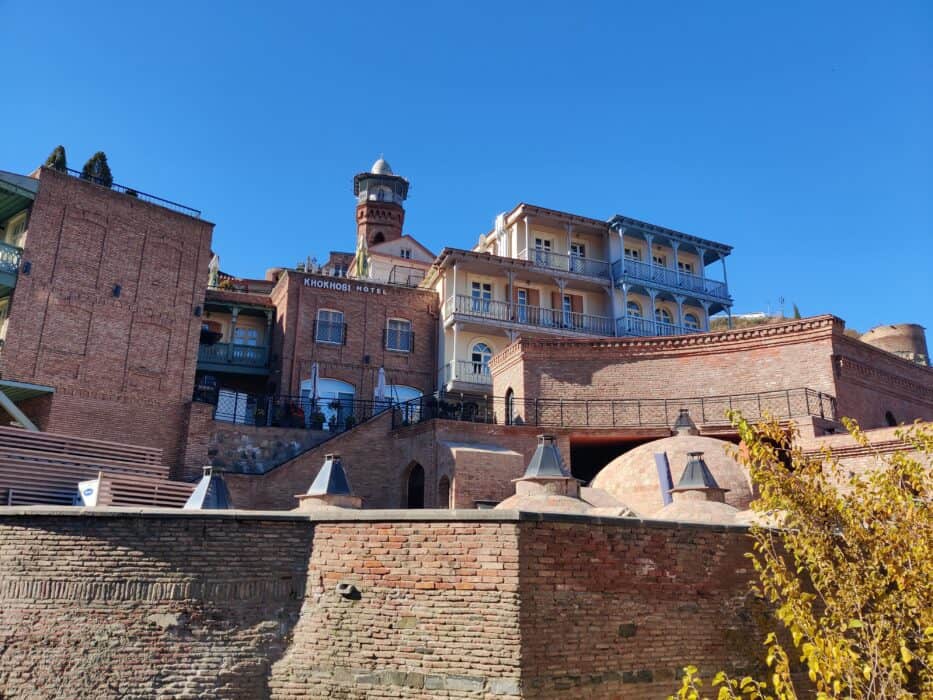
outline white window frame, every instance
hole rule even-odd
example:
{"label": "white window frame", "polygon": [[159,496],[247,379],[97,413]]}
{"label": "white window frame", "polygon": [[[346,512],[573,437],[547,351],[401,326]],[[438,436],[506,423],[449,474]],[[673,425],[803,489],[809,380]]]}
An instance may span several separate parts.
{"label": "white window frame", "polygon": [[[483,376],[489,376],[490,372],[488,362],[495,353],[492,347],[485,341],[480,340],[472,342],[470,350],[470,357],[471,367],[473,374]],[[481,351],[477,352],[476,348],[480,346],[484,347],[488,352]],[[478,354],[479,360],[475,359]]]}
{"label": "white window frame", "polygon": [[[315,343],[334,345],[343,345],[345,340],[346,326],[345,316],[344,312],[336,309],[325,308],[321,308],[317,310],[315,330]],[[321,338],[321,333],[322,323],[327,324],[330,328],[334,323],[339,323],[339,339],[335,340],[330,337]],[[339,314],[340,321],[336,322],[332,320],[323,320],[321,315],[325,313],[330,314]]]}
{"label": "white window frame", "polygon": [[401,248],[399,252],[400,257],[404,259],[408,259],[408,260],[412,259],[412,248]]}
{"label": "white window frame", "polygon": [[[257,347],[260,345],[259,340],[259,329],[247,326],[238,326],[234,328],[232,340],[232,344],[237,345],[241,345],[253,347]],[[237,336],[238,332],[242,338],[238,343]]]}
{"label": "white window frame", "polygon": [[632,317],[639,318],[643,318],[643,312],[640,304],[637,301],[629,299],[627,303],[626,310],[626,315]]}
{"label": "white window frame", "polygon": [[[683,319],[684,327],[692,329],[700,329],[700,324],[698,315],[692,312],[684,313]],[[689,319],[693,319],[692,321]]]}
{"label": "white window frame", "polygon": [[471,280],[471,288],[472,310],[478,312],[489,313],[491,306],[493,291],[493,283],[480,280]]}
{"label": "white window frame", "polygon": [[529,293],[527,289],[523,288],[516,289],[516,303],[518,311],[517,315],[517,319],[519,322],[526,323],[528,319]]}
{"label": "white window frame", "polygon": [[[387,318],[385,348],[390,351],[408,353],[412,352],[413,345],[412,338],[412,323],[410,319],[396,318]],[[407,331],[400,328],[392,329],[392,323],[407,325]],[[392,340],[393,333],[396,334],[397,345],[393,347]]]}

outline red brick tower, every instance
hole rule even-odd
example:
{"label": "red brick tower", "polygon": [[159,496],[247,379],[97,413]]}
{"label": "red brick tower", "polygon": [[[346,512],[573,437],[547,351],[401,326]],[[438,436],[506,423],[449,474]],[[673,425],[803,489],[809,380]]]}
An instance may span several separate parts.
{"label": "red brick tower", "polygon": [[373,165],[370,172],[359,173],[354,178],[354,192],[358,202],[356,210],[357,232],[358,240],[360,234],[365,235],[368,246],[399,238],[402,234],[405,213],[403,203],[407,197],[409,184],[405,178],[393,174],[388,162],[381,157]]}

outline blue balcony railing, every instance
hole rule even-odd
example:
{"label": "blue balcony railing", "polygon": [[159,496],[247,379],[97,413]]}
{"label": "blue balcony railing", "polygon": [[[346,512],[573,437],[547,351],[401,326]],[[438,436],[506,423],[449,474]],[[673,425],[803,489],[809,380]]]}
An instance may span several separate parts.
{"label": "blue balcony railing", "polygon": [[22,256],[22,249],[18,247],[5,243],[0,242],[0,272],[6,273],[17,276]]}
{"label": "blue balcony railing", "polygon": [[538,249],[522,249],[518,255],[519,259],[530,261],[540,267],[608,280],[610,276],[610,264],[606,261],[575,255],[569,255]]}
{"label": "blue balcony railing", "polygon": [[622,260],[616,260],[613,264],[613,275],[616,282],[629,281],[633,280],[682,290],[720,299],[729,299],[727,285],[723,282],[653,264],[647,263],[629,258]]}
{"label": "blue balcony railing", "polygon": [[650,337],[684,335],[705,332],[700,329],[633,316],[628,316],[617,319],[617,335],[621,337],[630,336],[637,336]]}

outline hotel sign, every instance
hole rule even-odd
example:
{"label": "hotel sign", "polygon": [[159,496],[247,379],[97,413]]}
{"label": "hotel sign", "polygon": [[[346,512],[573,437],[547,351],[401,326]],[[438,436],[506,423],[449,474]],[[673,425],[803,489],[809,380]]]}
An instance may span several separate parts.
{"label": "hotel sign", "polygon": [[321,289],[344,292],[350,292],[352,291],[365,294],[380,295],[385,295],[385,290],[380,287],[348,282],[339,281],[335,280],[311,278],[305,277],[303,282],[304,286]]}

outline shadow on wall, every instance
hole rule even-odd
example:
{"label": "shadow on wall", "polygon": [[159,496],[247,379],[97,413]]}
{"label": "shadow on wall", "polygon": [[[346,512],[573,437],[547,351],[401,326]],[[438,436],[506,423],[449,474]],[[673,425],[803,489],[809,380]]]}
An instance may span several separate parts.
{"label": "shadow on wall", "polygon": [[304,597],[313,528],[305,521],[244,520],[218,516],[150,517],[112,513],[92,517],[0,517],[0,532],[4,545],[0,557],[0,579],[5,599],[0,611],[0,629],[6,630],[4,654],[0,655],[0,685],[12,698],[40,692],[45,697],[120,697],[138,695],[269,698],[269,669],[284,653]]}

